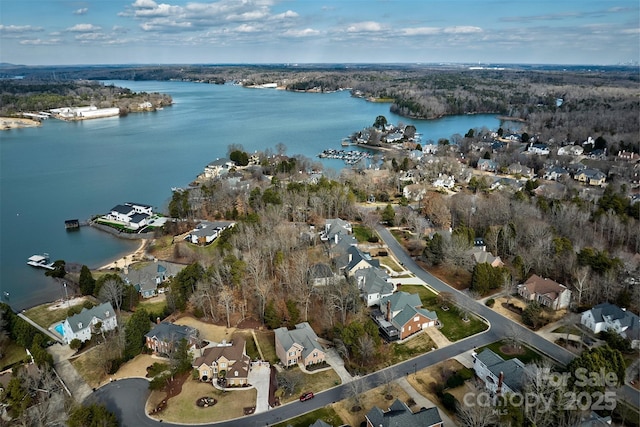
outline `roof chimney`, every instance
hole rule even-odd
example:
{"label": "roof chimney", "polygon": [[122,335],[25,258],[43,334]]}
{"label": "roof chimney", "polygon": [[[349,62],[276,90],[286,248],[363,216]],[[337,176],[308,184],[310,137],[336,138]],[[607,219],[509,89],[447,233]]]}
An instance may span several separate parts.
{"label": "roof chimney", "polygon": [[161,322],[159,315],[156,320],[156,324],[160,324]]}
{"label": "roof chimney", "polygon": [[503,372],[501,371],[499,374],[497,387],[496,394],[501,395],[504,376]]}
{"label": "roof chimney", "polygon": [[386,320],[390,322],[391,320],[391,301],[389,300],[388,299],[386,304],[387,308],[386,315]]}

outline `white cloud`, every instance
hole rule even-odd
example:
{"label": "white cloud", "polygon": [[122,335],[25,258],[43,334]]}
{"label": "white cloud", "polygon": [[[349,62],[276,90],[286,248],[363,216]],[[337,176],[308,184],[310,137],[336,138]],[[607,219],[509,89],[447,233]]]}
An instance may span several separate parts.
{"label": "white cloud", "polygon": [[236,32],[245,33],[252,33],[260,31],[261,30],[256,27],[251,25],[245,24],[238,25],[235,29]]}
{"label": "white cloud", "polygon": [[298,30],[292,29],[288,30],[283,33],[283,35],[291,37],[308,37],[315,36],[320,34],[320,31],[309,28]]}
{"label": "white cloud", "polygon": [[281,14],[275,15],[274,14],[274,18],[279,19],[295,18],[299,17],[299,14],[293,11],[289,10]]}
{"label": "white cloud", "polygon": [[410,36],[434,35],[441,33],[442,29],[438,27],[416,27],[414,28],[407,28],[401,31],[403,35]]}
{"label": "white cloud", "polygon": [[0,33],[8,34],[9,33],[17,34],[43,31],[43,27],[35,27],[28,25],[23,26],[9,25],[0,25]]}
{"label": "white cloud", "polygon": [[351,33],[364,32],[378,32],[383,30],[383,26],[379,23],[374,21],[366,21],[352,24],[347,27],[346,31]]}
{"label": "white cloud", "polygon": [[67,28],[66,31],[71,32],[92,32],[101,30],[101,27],[93,25],[94,24],[77,24],[77,25]]}
{"label": "white cloud", "polygon": [[75,15],[83,15],[87,14],[88,10],[88,8],[81,8],[76,10],[72,13]]}
{"label": "white cloud", "polygon": [[444,28],[444,32],[448,34],[465,34],[480,33],[483,31],[480,27],[470,26],[453,26],[455,27],[450,27]]}
{"label": "white cloud", "polygon": [[55,45],[60,43],[62,41],[59,39],[51,39],[47,40],[37,39],[31,39],[29,40],[24,40],[20,41],[21,46],[22,45]]}

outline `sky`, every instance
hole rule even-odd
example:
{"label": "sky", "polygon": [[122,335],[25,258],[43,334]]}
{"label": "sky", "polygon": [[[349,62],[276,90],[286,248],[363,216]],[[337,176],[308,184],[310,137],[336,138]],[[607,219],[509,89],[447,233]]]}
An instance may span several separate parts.
{"label": "sky", "polygon": [[0,0],[0,62],[27,65],[136,64],[381,63],[568,64],[609,65],[624,63],[637,63],[640,59],[640,2],[634,0],[269,0]]}

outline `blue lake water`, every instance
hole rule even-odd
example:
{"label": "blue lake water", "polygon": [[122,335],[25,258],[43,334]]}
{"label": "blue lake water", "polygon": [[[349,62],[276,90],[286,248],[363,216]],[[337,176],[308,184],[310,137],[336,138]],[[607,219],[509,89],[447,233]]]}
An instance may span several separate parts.
{"label": "blue lake water", "polygon": [[[497,129],[501,122],[493,115],[465,115],[430,121],[409,120],[390,113],[388,104],[370,103],[350,96],[347,91],[328,94],[297,93],[266,89],[250,89],[229,85],[213,85],[185,82],[148,82],[114,81],[109,83],[139,91],[168,93],[173,97],[174,105],[157,112],[131,114],[125,117],[100,119],[69,123],[49,119],[40,127],[0,132],[0,299],[6,291],[10,296],[4,300],[17,310],[64,297],[63,286],[43,275],[45,271],[26,266],[26,259],[33,254],[49,253],[52,260],[62,259],[95,268],[134,250],[138,243],[121,240],[89,227],[68,233],[63,226],[66,219],[88,219],[91,215],[105,213],[117,204],[130,201],[153,205],[163,212],[171,196],[171,187],[187,186],[209,162],[226,156],[229,144],[240,144],[249,152],[271,148],[274,152],[277,143],[284,143],[288,155],[301,154],[319,161],[316,155],[326,148],[340,148],[341,139],[373,123],[377,115],[385,115],[390,123],[414,124],[424,141],[447,138],[456,133],[463,134],[471,128]],[[340,160],[322,160],[325,169],[340,170],[344,165]]]}

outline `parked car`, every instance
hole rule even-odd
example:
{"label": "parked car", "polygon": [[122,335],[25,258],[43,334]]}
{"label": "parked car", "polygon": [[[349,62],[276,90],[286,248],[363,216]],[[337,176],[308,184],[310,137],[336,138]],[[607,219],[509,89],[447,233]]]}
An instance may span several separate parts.
{"label": "parked car", "polygon": [[302,394],[300,398],[300,401],[303,402],[311,399],[315,397],[314,396],[313,392],[307,392],[303,394]]}

